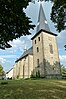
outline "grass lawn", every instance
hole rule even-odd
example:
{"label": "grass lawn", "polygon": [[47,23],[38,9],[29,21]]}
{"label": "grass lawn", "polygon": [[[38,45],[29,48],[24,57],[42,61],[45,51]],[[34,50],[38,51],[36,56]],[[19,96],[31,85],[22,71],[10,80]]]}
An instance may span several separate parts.
{"label": "grass lawn", "polygon": [[[66,81],[64,80],[9,80],[11,81],[8,80],[6,81],[0,81],[0,99],[66,99]],[[8,85],[7,83],[3,84],[3,82],[8,82]]]}

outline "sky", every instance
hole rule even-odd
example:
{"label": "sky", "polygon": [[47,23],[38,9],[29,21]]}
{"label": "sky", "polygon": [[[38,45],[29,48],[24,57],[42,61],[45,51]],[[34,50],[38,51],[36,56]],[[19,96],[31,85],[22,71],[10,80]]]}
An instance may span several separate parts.
{"label": "sky", "polygon": [[[36,33],[36,28],[35,26],[34,30],[29,30],[31,31],[31,35],[27,36],[23,36],[15,40],[14,38],[14,40],[9,42],[12,46],[13,47],[4,50],[0,49],[0,63],[3,67],[6,72],[10,70],[12,68],[13,68],[14,65],[17,58],[18,58],[23,54],[25,46],[27,49],[31,47],[32,45],[31,37]],[[62,63],[66,68],[66,52],[64,48],[64,46],[66,43],[66,30],[65,30],[60,33],[57,32],[55,27],[54,26],[54,25],[50,19],[50,15],[52,6],[53,4],[50,2],[42,2],[43,7],[44,11],[48,24],[51,31],[52,32],[57,34],[58,35],[57,38],[58,49],[60,61],[61,65]],[[40,3],[36,2],[35,4],[31,3],[29,3],[29,7],[28,5],[26,9],[23,10],[25,11],[27,16],[30,18],[31,18],[32,22],[32,24],[38,25],[37,24],[38,17],[39,11]]]}

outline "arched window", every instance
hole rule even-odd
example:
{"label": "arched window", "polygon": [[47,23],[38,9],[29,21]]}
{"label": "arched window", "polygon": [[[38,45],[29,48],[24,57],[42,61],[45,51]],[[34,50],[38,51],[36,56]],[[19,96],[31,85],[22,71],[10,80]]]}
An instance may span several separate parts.
{"label": "arched window", "polygon": [[36,45],[36,41],[35,39],[35,43]]}
{"label": "arched window", "polygon": [[53,48],[52,44],[49,44],[50,52],[52,55],[53,53]]}
{"label": "arched window", "polygon": [[40,64],[39,63],[39,59],[37,59],[37,67],[41,67],[39,66]]}
{"label": "arched window", "polygon": [[40,37],[38,37],[38,41],[40,41]]}
{"label": "arched window", "polygon": [[39,48],[37,46],[37,52],[39,52]]}

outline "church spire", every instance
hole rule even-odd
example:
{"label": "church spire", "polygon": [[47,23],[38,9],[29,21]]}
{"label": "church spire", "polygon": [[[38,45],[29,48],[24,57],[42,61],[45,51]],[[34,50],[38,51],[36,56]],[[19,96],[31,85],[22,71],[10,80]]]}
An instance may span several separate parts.
{"label": "church spire", "polygon": [[42,29],[50,32],[49,26],[48,26],[47,22],[43,9],[41,2],[40,4],[39,15],[38,19],[37,28],[37,32],[38,32]]}

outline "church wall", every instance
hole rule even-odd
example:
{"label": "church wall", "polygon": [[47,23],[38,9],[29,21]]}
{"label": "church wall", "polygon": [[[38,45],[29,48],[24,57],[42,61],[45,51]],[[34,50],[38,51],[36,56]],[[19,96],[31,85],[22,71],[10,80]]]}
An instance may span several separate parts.
{"label": "church wall", "polygon": [[16,63],[13,68],[13,79],[16,79]]}
{"label": "church wall", "polygon": [[28,56],[27,56],[24,61],[24,78],[28,78]]}
{"label": "church wall", "polygon": [[[36,71],[37,73],[39,69],[40,75],[44,76],[44,69],[43,58],[43,54],[42,41],[42,34],[40,33],[37,37],[33,39],[32,44],[33,42],[33,58],[34,70],[36,76]],[[39,65],[38,67],[37,60],[38,58],[39,60]],[[37,46],[39,50],[37,53]],[[40,42],[38,39],[40,36]],[[35,41],[36,39],[36,43],[35,45]]]}
{"label": "church wall", "polygon": [[28,58],[29,63],[28,68],[28,77],[30,78],[33,71],[33,55],[29,55],[29,60]]}
{"label": "church wall", "polygon": [[[46,71],[47,75],[52,74],[60,74],[60,70],[59,61],[60,63],[59,58],[58,51],[56,39],[56,36],[48,34],[49,33],[44,33],[43,31],[42,35],[43,33],[43,40],[44,52],[45,66]],[[50,50],[50,46],[48,45],[52,45],[52,50],[53,50],[51,54]]]}
{"label": "church wall", "polygon": [[13,79],[16,79],[17,77],[17,64],[16,62],[13,68]]}
{"label": "church wall", "polygon": [[9,79],[13,79],[13,68],[6,74],[6,78]]}
{"label": "church wall", "polygon": [[30,78],[31,74],[31,73],[33,70],[33,55],[29,55],[27,56],[15,63],[14,67],[13,68],[13,79],[17,79],[20,78],[18,79],[25,78],[23,79],[27,78]]}
{"label": "church wall", "polygon": [[21,78],[20,73],[21,69],[20,71],[21,64],[20,66],[21,63],[21,60],[17,61],[19,62],[16,62],[13,68],[13,78],[16,79]]}
{"label": "church wall", "polygon": [[20,73],[19,78],[23,78],[23,67],[24,61],[23,63],[24,59],[21,59],[20,62]]}
{"label": "church wall", "polygon": [[29,55],[27,56],[21,60],[20,67],[20,73],[19,78],[30,78],[31,74],[31,71],[33,71],[33,55]]}
{"label": "church wall", "polygon": [[18,71],[17,71],[19,74],[19,78],[28,78],[28,56],[18,61]]}
{"label": "church wall", "polygon": [[[34,71],[34,75],[36,75],[36,72],[39,70],[41,76],[45,76],[52,75],[50,76],[56,75],[60,75],[60,69],[61,71],[60,67],[60,63],[59,65],[60,61],[59,58],[58,49],[57,45],[56,36],[43,32],[41,33],[34,38],[32,42],[33,46],[33,61],[34,67],[33,65]],[[37,65],[37,59],[39,59],[39,68]],[[37,51],[37,46],[39,49],[38,53]],[[40,36],[40,41],[38,41],[38,39]]]}
{"label": "church wall", "polygon": [[19,72],[20,65],[20,61],[18,61],[17,66],[17,79],[19,77],[20,71]]}

